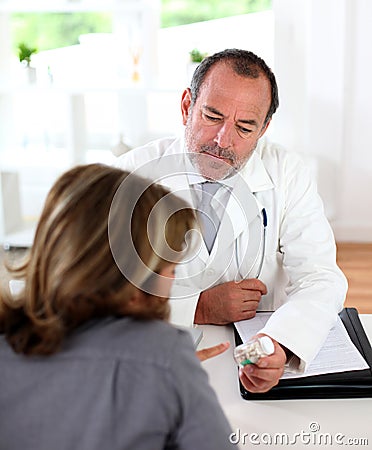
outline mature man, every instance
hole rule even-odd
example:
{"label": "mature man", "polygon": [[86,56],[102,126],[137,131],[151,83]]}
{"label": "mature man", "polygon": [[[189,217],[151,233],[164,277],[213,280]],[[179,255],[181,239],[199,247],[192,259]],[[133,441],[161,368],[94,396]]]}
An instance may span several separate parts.
{"label": "mature man", "polygon": [[346,279],[336,264],[336,250],[333,234],[323,212],[322,204],[308,170],[297,155],[267,142],[263,137],[278,106],[278,91],[275,77],[264,61],[252,53],[244,50],[229,49],[205,58],[196,70],[190,86],[182,94],[181,107],[185,134],[184,138],[169,138],[150,143],[119,158],[118,165],[164,184],[193,204],[199,211],[205,235],[198,252],[178,267],[173,292],[172,318],[175,323],[224,324],[254,317],[257,310],[275,311],[261,332],[274,340],[275,354],[244,370],[241,378],[247,390],[265,392],[278,382],[289,354],[296,357],[301,370],[313,359],[326,337],[343,305],[347,286]]}

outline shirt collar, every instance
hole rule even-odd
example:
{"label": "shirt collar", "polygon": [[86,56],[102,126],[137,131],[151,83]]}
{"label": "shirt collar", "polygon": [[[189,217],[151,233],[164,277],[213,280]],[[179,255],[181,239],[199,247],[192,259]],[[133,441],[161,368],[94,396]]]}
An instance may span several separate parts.
{"label": "shirt collar", "polygon": [[266,190],[273,189],[274,185],[270,176],[267,171],[264,163],[262,157],[262,151],[265,145],[267,145],[265,138],[258,141],[257,146],[248,162],[241,171],[241,173],[249,187],[252,193]]}

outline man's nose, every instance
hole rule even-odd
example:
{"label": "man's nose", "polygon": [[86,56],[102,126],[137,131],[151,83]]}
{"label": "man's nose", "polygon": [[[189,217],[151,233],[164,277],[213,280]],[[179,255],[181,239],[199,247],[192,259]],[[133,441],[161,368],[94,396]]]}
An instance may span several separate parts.
{"label": "man's nose", "polygon": [[219,147],[223,148],[227,148],[231,147],[232,143],[234,128],[234,127],[233,123],[230,123],[226,121],[220,127],[214,140],[214,142],[216,142]]}

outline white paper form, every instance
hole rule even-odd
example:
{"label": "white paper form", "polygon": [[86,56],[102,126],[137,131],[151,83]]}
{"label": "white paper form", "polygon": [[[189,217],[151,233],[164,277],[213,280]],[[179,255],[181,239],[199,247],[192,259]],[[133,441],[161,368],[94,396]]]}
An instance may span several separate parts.
{"label": "white paper form", "polygon": [[[336,323],[330,331],[328,336],[323,346],[315,358],[309,365],[303,374],[297,373],[285,372],[281,378],[297,378],[301,377],[328,373],[367,369],[369,367],[362,356],[352,342],[339,316]],[[243,342],[248,341],[251,337],[259,332],[265,325],[272,313],[270,312],[259,312],[254,318],[234,323]]]}

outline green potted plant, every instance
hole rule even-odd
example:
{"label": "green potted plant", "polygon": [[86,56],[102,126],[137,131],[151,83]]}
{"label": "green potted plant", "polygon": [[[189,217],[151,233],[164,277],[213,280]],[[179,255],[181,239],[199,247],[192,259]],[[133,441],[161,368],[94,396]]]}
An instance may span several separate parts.
{"label": "green potted plant", "polygon": [[187,74],[188,82],[190,82],[192,78],[194,72],[196,68],[200,63],[207,55],[207,53],[205,52],[201,52],[199,49],[195,48],[189,52],[189,61],[187,67]]}
{"label": "green potted plant", "polygon": [[33,54],[37,53],[37,48],[28,46],[26,43],[22,42],[17,45],[18,50],[18,54],[19,60],[24,67],[27,72],[27,77],[29,82],[34,83],[36,80],[36,69],[32,67],[31,66],[31,58]]}
{"label": "green potted plant", "polygon": [[207,55],[207,53],[199,51],[197,48],[195,48],[189,52],[190,56],[191,62],[196,63],[200,63]]}

